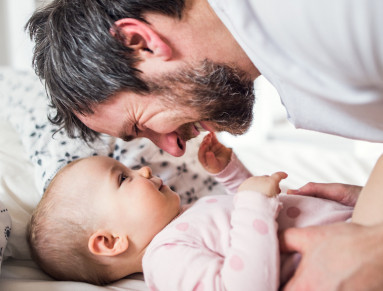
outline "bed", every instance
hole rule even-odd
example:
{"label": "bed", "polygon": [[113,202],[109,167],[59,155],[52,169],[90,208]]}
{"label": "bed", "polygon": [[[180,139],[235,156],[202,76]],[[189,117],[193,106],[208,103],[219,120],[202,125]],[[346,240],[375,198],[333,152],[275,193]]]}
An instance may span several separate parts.
{"label": "bed", "polygon": [[[50,180],[59,169],[67,163],[80,157],[92,155],[107,155],[119,160],[129,166],[135,168],[145,165],[151,166],[154,172],[180,193],[182,203],[188,203],[202,196],[219,194],[223,192],[223,188],[204,172],[198,162],[196,155],[201,137],[190,142],[184,158],[175,158],[160,150],[147,140],[139,139],[129,143],[107,136],[102,136],[100,141],[87,145],[78,140],[70,140],[65,133],[47,122],[46,117],[49,111],[44,87],[32,71],[20,71],[7,67],[0,67],[0,99],[2,106],[0,112],[0,202],[3,206],[1,216],[10,218],[11,225],[6,225],[0,232],[6,239],[6,245],[0,252],[1,271],[0,276],[0,290],[14,291],[33,290],[149,290],[146,286],[142,274],[136,274],[110,285],[102,287],[76,282],[61,282],[55,281],[41,271],[31,260],[25,239],[25,229],[32,211]],[[376,160],[383,151],[383,145],[351,140],[324,134],[295,129],[286,121],[286,114],[275,91],[267,81],[261,77],[256,81],[257,103],[254,109],[255,117],[251,130],[242,137],[233,137],[226,134],[220,134],[221,141],[233,148],[239,157],[254,174],[269,174],[280,169],[289,173],[289,178],[282,183],[282,190],[299,187],[310,181],[323,182],[337,182],[363,185]]]}

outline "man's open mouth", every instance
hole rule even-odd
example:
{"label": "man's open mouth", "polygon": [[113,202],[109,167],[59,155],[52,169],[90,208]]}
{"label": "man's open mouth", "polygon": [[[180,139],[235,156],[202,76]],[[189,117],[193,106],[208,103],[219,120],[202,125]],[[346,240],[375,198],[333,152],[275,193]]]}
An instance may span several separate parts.
{"label": "man's open mouth", "polygon": [[194,126],[198,132],[202,132],[207,131],[201,124],[200,122],[197,122],[193,123]]}
{"label": "man's open mouth", "polygon": [[178,133],[177,144],[180,149],[183,150],[185,149],[186,141],[187,141],[198,136],[201,132],[208,131],[207,126],[202,122],[195,122],[193,123],[185,124],[179,131]]}
{"label": "man's open mouth", "polygon": [[178,147],[182,150],[184,149],[184,146],[180,137],[177,138],[177,143]]}

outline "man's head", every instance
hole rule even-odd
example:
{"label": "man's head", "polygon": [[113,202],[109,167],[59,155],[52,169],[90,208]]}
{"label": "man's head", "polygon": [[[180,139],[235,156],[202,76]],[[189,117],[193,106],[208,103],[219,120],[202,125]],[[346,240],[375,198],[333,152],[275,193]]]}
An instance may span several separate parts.
{"label": "man's head", "polygon": [[211,131],[227,131],[233,134],[243,134],[249,127],[252,120],[252,109],[254,101],[252,82],[241,77],[240,73],[226,66],[205,61],[198,67],[192,66],[181,69],[171,75],[153,79],[148,82],[151,94],[142,97],[129,92],[120,92],[114,95],[109,101],[95,106],[92,114],[78,115],[79,119],[96,131],[119,137],[128,141],[137,137],[149,138],[159,147],[176,156],[180,156],[186,151],[186,141],[197,136],[201,129]]}
{"label": "man's head", "polygon": [[[203,0],[164,0],[124,1],[56,0],[47,7],[35,13],[27,24],[32,38],[36,41],[34,60],[36,72],[45,81],[53,107],[57,109],[56,115],[50,117],[51,121],[66,128],[70,135],[74,136],[77,128],[84,139],[91,140],[101,132],[128,139],[137,136],[148,137],[158,146],[177,157],[184,153],[186,140],[198,134],[195,124],[200,121],[209,130],[224,130],[237,134],[243,133],[250,125],[254,100],[252,82],[255,76],[249,73],[248,66],[237,66],[237,63],[247,63],[248,59],[235,41],[229,40],[236,45],[227,46],[228,34]],[[155,127],[140,119],[142,115],[151,119],[153,113]],[[214,23],[211,33],[202,25],[212,19]],[[104,111],[109,111],[111,115],[106,116]],[[162,119],[157,116],[160,110]],[[151,112],[145,113],[146,108]],[[119,104],[114,107],[110,104]]]}
{"label": "man's head", "polygon": [[72,162],[57,174],[47,189],[41,201],[34,212],[28,230],[28,240],[33,257],[40,267],[53,277],[60,280],[71,280],[102,284],[116,280],[136,272],[142,272],[142,266],[141,259],[145,249],[155,235],[180,213],[180,197],[167,186],[163,184],[161,179],[152,175],[150,168],[144,167],[138,170],[131,170],[112,158],[104,157],[91,157]]}

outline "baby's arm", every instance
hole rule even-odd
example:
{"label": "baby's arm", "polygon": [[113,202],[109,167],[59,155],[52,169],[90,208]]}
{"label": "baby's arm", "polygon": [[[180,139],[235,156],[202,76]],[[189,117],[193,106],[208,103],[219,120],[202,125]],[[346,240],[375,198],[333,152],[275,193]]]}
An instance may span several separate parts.
{"label": "baby's arm", "polygon": [[370,176],[365,186],[362,190],[358,199],[353,213],[352,220],[353,222],[365,225],[372,225],[383,222],[383,154],[378,160],[370,175]]}
{"label": "baby's arm", "polygon": [[[179,223],[174,225],[173,232],[166,235],[167,239],[162,238],[157,242],[151,243],[144,258],[144,270],[146,283],[159,290],[215,290],[219,291],[254,290],[255,286],[257,290],[267,290],[274,291],[278,290],[280,262],[279,255],[279,244],[277,234],[278,226],[275,220],[280,208],[280,203],[277,197],[269,197],[251,189],[247,189],[237,193],[233,199],[234,205],[230,215],[226,216],[219,212],[219,220],[213,220],[214,223],[202,225],[198,224],[194,225],[192,220],[183,221],[181,215]],[[269,193],[278,192],[279,174],[272,177],[262,177],[256,184],[262,185],[259,190]],[[212,236],[209,228],[221,228],[222,236]],[[251,181],[245,187],[250,186],[255,181]],[[230,241],[224,243],[220,242],[227,239]],[[197,202],[193,207],[199,207]],[[203,203],[201,207],[206,207]]]}
{"label": "baby's arm", "polygon": [[279,275],[280,263],[279,246],[277,234],[278,226],[275,220],[279,212],[280,206],[280,202],[276,196],[280,191],[279,184],[281,180],[287,177],[287,173],[278,172],[268,176],[262,176],[252,177],[243,182],[239,188],[234,200],[234,209],[231,216],[230,247],[225,262],[221,271],[225,285],[228,290],[254,290],[254,285],[259,290],[278,290],[279,284]]}
{"label": "baby's arm", "polygon": [[232,149],[226,147],[219,142],[214,133],[209,133],[204,139],[200,147],[198,155],[201,164],[216,180],[218,182],[225,186],[228,193],[231,194],[235,194],[240,184],[252,175],[236,156],[232,150]]}

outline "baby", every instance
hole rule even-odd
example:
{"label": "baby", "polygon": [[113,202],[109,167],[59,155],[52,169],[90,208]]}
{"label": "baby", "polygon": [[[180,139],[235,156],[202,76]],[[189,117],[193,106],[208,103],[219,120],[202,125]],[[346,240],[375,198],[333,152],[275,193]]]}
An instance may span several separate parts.
{"label": "baby", "polygon": [[297,254],[280,257],[277,231],[290,227],[314,225],[346,220],[351,217],[353,208],[331,201],[318,198],[294,195],[280,195],[279,182],[288,175],[281,171],[268,176],[252,177],[230,149],[220,144],[214,134],[210,133],[204,138],[199,151],[199,159],[202,165],[235,195],[218,195],[201,198],[193,204],[180,206],[180,197],[152,173],[148,166],[137,170],[131,170],[112,158],[98,156],[78,160],[69,164],[59,172],[50,184],[32,217],[28,230],[28,239],[33,257],[40,267],[55,279],[82,281],[103,285],[137,272],[143,272],[149,290],[255,290],[277,290],[293,273],[299,260]]}

